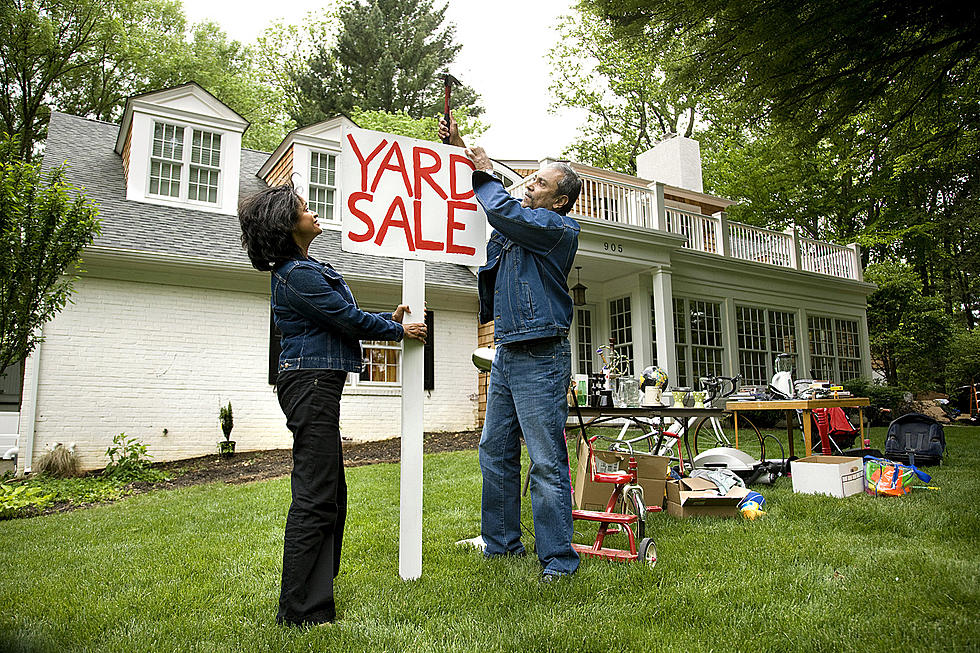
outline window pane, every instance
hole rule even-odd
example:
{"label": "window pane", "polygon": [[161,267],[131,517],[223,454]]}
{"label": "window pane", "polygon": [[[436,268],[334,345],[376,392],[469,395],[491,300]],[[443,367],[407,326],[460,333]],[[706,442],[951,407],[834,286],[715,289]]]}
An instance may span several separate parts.
{"label": "window pane", "polygon": [[213,203],[217,203],[217,195],[219,174],[217,170],[192,166],[190,169],[190,174],[188,188],[188,195],[189,199],[193,200]]}
{"label": "window pane", "polygon": [[170,197],[177,197],[179,193],[181,173],[181,166],[177,164],[159,161],[151,161],[150,184],[150,193]]}
{"label": "window pane", "polygon": [[655,367],[658,363],[657,337],[656,316],[656,302],[655,298],[652,294],[650,297],[651,307],[650,320],[651,318],[651,361],[647,364]]}
{"label": "window pane", "polygon": [[309,207],[322,218],[329,220],[334,220],[334,208],[336,185],[336,155],[319,152],[311,152],[310,167]]}
{"label": "window pane", "polygon": [[594,370],[593,361],[592,313],[589,309],[580,308],[576,310],[576,343],[578,363],[577,373],[582,374],[592,374]]}
{"label": "window pane", "polygon": [[626,359],[619,370],[621,374],[631,375],[633,366],[633,353],[632,330],[631,305],[630,296],[610,301],[609,307],[610,317],[610,335],[614,342],[614,350]]}
{"label": "window pane", "polygon": [[193,135],[193,141],[191,158],[191,162],[197,164],[214,167],[220,167],[220,153],[221,135],[214,133],[194,130]]}
{"label": "window pane", "polygon": [[181,161],[183,157],[183,148],[184,128],[178,126],[157,122],[154,127],[154,135],[152,151],[153,157],[166,159],[176,161]]}

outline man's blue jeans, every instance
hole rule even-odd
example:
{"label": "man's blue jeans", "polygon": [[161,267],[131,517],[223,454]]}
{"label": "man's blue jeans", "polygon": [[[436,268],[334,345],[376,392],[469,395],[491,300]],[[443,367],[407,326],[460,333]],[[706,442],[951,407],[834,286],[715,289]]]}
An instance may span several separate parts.
{"label": "man's blue jeans", "polygon": [[479,449],[479,456],[483,479],[482,506],[482,535],[486,545],[485,555],[490,556],[524,553],[520,538],[521,446],[519,437],[523,434],[531,461],[530,484],[536,551],[546,574],[569,574],[575,572],[580,558],[571,545],[573,531],[570,478],[564,428],[568,412],[566,395],[570,379],[570,346],[567,338],[557,337],[502,345],[497,348],[490,375],[485,422]]}

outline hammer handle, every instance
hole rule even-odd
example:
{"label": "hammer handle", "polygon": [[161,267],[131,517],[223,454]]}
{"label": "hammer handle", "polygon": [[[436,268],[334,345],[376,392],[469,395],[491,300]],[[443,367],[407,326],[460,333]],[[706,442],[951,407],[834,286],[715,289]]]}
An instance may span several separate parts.
{"label": "hammer handle", "polygon": [[[450,85],[447,81],[444,88],[444,119],[448,130],[449,129],[450,123]],[[443,140],[444,144],[450,144],[450,137],[448,134]]]}

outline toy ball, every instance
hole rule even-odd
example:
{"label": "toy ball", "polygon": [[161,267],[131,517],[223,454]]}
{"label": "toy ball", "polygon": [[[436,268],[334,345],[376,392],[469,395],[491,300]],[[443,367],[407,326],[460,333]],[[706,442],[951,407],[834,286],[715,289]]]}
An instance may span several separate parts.
{"label": "toy ball", "polygon": [[641,374],[643,381],[641,385],[641,390],[650,387],[661,389],[666,388],[668,381],[668,377],[667,373],[663,368],[655,366],[649,366],[644,369]]}
{"label": "toy ball", "polygon": [[742,500],[739,504],[739,509],[741,510],[743,505],[747,503],[754,503],[760,508],[764,507],[766,502],[763,496],[758,492],[754,491],[750,491]]}

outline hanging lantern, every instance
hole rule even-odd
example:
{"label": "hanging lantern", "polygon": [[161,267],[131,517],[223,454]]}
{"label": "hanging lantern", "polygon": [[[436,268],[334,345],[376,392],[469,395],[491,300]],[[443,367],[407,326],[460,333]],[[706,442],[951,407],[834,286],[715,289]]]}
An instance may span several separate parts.
{"label": "hanging lantern", "polygon": [[575,266],[578,274],[578,283],[570,289],[574,306],[582,306],[586,304],[586,293],[587,287],[582,284],[580,280],[580,274],[581,266]]}

